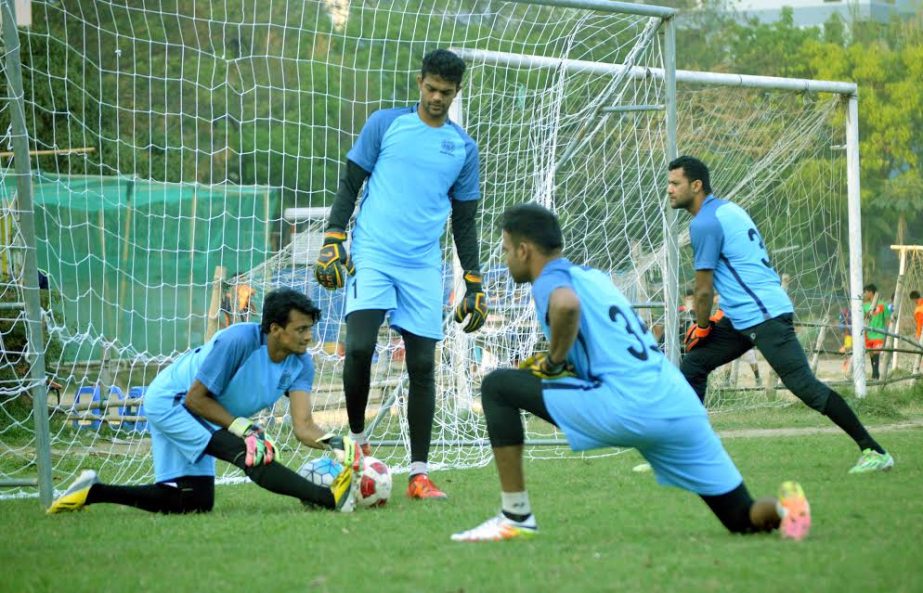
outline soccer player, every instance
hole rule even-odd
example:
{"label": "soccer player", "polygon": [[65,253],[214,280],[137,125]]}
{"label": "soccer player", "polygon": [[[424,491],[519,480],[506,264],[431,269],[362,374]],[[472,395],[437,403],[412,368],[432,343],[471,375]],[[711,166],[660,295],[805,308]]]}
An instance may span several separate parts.
{"label": "soccer player", "polygon": [[923,300],[919,291],[914,290],[909,293],[909,298],[914,301],[915,307],[914,311],[915,329],[915,337],[918,342],[923,334]]}
{"label": "soccer player", "polygon": [[[371,364],[379,329],[388,313],[390,325],[402,334],[409,382],[408,414],[411,462],[407,495],[415,499],[444,499],[448,496],[429,479],[427,466],[435,408],[435,347],[443,335],[443,277],[440,239],[450,215],[457,253],[465,272],[466,294],[455,310],[455,318],[468,333],[478,330],[485,321],[488,309],[480,272],[476,218],[479,193],[479,162],[477,144],[456,124],[448,119],[448,111],[461,86],[466,64],[451,51],[439,49],[425,55],[417,81],[421,99],[415,105],[377,111],[370,116],[348,156],[328,221],[324,243],[314,269],[318,282],[329,289],[346,287],[346,339],[343,381],[351,437],[369,452],[364,419],[369,396]],[[362,185],[367,179],[348,254],[345,247],[346,229]]]}
{"label": "soccer player", "polygon": [[[762,238],[748,214],[738,205],[715,197],[711,191],[709,169],[698,159],[683,155],[669,164],[668,192],[671,208],[686,210],[694,217],[689,227],[695,270],[696,323],[690,327],[686,337],[686,353],[681,364],[681,371],[704,403],[709,372],[733,360],[755,346],[791,392],[807,405],[828,417],[857,443],[862,454],[850,473],[861,473],[891,469],[894,459],[874,440],[842,397],[815,377],[795,334],[793,323],[793,306],[769,260]],[[720,294],[723,316],[710,316],[714,290]]]}
{"label": "soccer player", "polygon": [[[262,323],[239,323],[219,332],[208,343],[183,354],[157,375],[145,392],[144,407],[150,431],[155,484],[136,486],[118,486],[99,483],[95,470],[87,470],[49,507],[48,513],[75,511],[92,504],[113,503],[161,513],[210,512],[213,507],[216,457],[240,468],[255,484],[275,493],[294,497],[308,505],[348,512],[354,509],[358,480],[353,473],[358,470],[361,451],[349,438],[326,433],[312,419],[310,395],[314,373],[312,358],[307,351],[320,311],[304,293],[285,288],[269,292],[265,299]],[[249,417],[265,407],[270,407],[283,395],[289,396],[294,435],[308,447],[333,450],[349,469],[341,473],[330,488],[315,485],[278,462],[275,446]]]}
{"label": "soccer player", "polygon": [[511,278],[517,283],[531,282],[537,317],[549,344],[548,351],[525,360],[518,369],[495,370],[485,377],[481,387],[482,403],[501,486],[501,513],[472,529],[451,535],[454,541],[470,542],[493,541],[533,536],[538,530],[526,490],[522,464],[523,440],[522,409],[561,428],[574,451],[612,446],[636,448],[649,461],[660,484],[676,486],[697,493],[732,533],[749,533],[779,529],[783,538],[805,538],[810,526],[810,507],[799,484],[785,481],[777,498],[752,499],[737,469],[711,427],[706,412],[681,374],[659,350],[653,337],[607,273],[573,264],[562,256],[562,233],[555,215],[539,205],[527,204],[508,209],[502,217],[502,247]]}
{"label": "soccer player", "polygon": [[885,335],[878,330],[886,329],[889,314],[884,304],[878,302],[878,290],[875,284],[869,284],[863,287],[863,313],[867,328],[866,333],[865,344],[870,357],[872,372],[871,380],[879,380],[880,354],[884,346]]}

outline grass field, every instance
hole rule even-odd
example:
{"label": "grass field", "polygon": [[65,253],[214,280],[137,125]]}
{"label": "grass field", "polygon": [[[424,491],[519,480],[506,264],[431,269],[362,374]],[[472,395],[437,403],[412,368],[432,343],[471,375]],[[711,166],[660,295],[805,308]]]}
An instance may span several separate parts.
{"label": "grass field", "polygon": [[[452,498],[447,504],[408,502],[399,491],[386,508],[347,515],[303,510],[297,502],[263,492],[252,484],[219,487],[215,511],[209,515],[168,517],[103,504],[72,515],[44,516],[35,500],[0,501],[0,519],[6,535],[0,544],[0,592],[225,591],[368,593],[417,591],[454,593],[497,592],[617,591],[622,592],[776,591],[895,592],[923,591],[920,543],[923,539],[923,426],[884,431],[877,435],[898,459],[894,472],[853,477],[846,473],[858,453],[843,434],[801,434],[790,436],[724,438],[754,495],[773,493],[782,479],[801,480],[813,506],[814,528],[808,540],[798,543],[783,541],[774,535],[730,536],[694,495],[656,485],[652,476],[630,471],[641,459],[633,452],[609,458],[532,461],[527,466],[531,497],[541,531],[535,540],[487,544],[460,544],[449,541],[450,533],[473,526],[498,510],[499,497],[494,468],[434,474]],[[797,408],[763,424],[793,425],[793,417],[805,417],[804,424],[825,426],[824,418]],[[715,422],[733,428],[730,416]]]}

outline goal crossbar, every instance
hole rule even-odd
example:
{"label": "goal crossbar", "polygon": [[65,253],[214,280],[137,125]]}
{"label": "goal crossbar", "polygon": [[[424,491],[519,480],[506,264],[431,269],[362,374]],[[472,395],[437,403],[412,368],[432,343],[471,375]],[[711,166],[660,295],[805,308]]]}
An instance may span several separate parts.
{"label": "goal crossbar", "polygon": [[[628,77],[634,79],[652,78],[661,80],[665,78],[665,69],[594,62],[583,60],[543,57],[488,50],[457,48],[452,51],[455,51],[464,58],[490,64],[523,67],[553,69],[562,69],[569,73],[583,73],[613,75],[623,75],[627,72]],[[681,83],[720,86],[817,93],[824,92],[845,95],[856,95],[858,85],[849,82],[829,81],[737,74],[676,70],[676,82]]]}

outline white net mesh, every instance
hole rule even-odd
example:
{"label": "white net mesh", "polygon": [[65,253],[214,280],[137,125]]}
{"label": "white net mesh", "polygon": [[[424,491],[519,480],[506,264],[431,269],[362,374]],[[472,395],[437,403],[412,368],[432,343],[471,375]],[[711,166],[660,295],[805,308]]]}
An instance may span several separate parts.
{"label": "white net mesh", "polygon": [[[437,466],[483,465],[490,456],[478,395],[479,379],[492,369],[515,364],[539,344],[527,287],[514,287],[501,263],[497,222],[505,207],[535,198],[561,216],[570,259],[605,269],[653,326],[662,323],[665,201],[665,96],[662,78],[605,70],[605,64],[663,68],[655,19],[494,1],[351,3],[347,0],[283,2],[119,4],[87,0],[73,3],[33,2],[33,28],[21,31],[26,106],[33,149],[59,152],[33,158],[39,265],[49,276],[47,370],[63,388],[51,402],[52,460],[56,479],[66,479],[80,467],[97,467],[108,482],[137,483],[152,479],[142,408],[143,388],[164,364],[229,321],[258,317],[264,293],[277,285],[300,287],[318,302],[325,314],[317,329],[315,414],[319,422],[342,432],[346,423],[341,383],[343,295],[318,289],[311,272],[326,214],[302,209],[330,206],[343,159],[370,111],[417,101],[415,78],[424,52],[439,47],[457,48],[469,64],[459,111],[463,125],[480,146],[482,193],[482,259],[493,312],[482,332],[468,337],[446,321],[447,338],[438,349],[437,413],[431,462]],[[715,190],[750,209],[776,266],[791,277],[790,290],[803,319],[825,319],[845,290],[845,168],[838,99],[776,92],[679,87],[679,152],[699,155],[712,167]],[[406,376],[399,336],[382,329],[373,367],[369,425],[373,442],[403,445],[375,451],[397,469],[407,465]],[[21,397],[27,378],[5,340],[3,410],[0,477],[31,476],[35,432]],[[293,467],[310,453],[296,445],[283,402],[261,416]],[[766,405],[766,395],[734,385],[711,395],[718,408]],[[530,420],[527,434],[533,442],[562,442],[552,427]],[[451,241],[446,239],[446,313],[450,311],[455,285]],[[504,63],[466,53],[475,50],[546,58],[551,68],[532,58]],[[4,205],[15,237],[15,215],[8,208],[16,187],[4,182]],[[681,263],[681,288],[692,278],[688,254]],[[534,456],[561,455],[564,447],[535,448]],[[570,69],[564,59],[581,61],[601,68]],[[16,295],[15,264],[4,278]]]}

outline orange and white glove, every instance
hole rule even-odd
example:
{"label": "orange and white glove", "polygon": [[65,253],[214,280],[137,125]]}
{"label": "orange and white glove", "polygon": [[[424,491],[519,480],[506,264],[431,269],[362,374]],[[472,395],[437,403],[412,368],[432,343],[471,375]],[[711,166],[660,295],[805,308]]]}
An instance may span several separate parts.
{"label": "orange and white glove", "polygon": [[692,324],[687,331],[684,342],[686,352],[688,352],[700,344],[709,337],[713,329],[716,325],[724,316],[724,312],[719,309],[716,313],[709,318],[709,325],[705,327],[699,326],[697,322]]}

